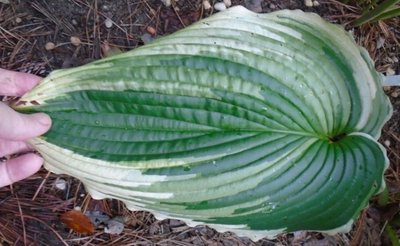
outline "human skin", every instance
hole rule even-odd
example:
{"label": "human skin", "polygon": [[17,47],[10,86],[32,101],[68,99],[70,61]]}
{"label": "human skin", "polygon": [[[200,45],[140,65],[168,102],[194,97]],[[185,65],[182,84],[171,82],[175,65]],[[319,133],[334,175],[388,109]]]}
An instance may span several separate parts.
{"label": "human skin", "polygon": [[[51,126],[51,120],[49,116],[43,113],[39,113],[27,115],[16,112],[4,103],[0,101],[0,157],[2,157],[14,154],[20,154],[15,157],[0,163],[0,188],[26,178],[37,172],[40,168],[44,159],[37,154],[30,152],[33,150],[26,141],[34,137],[40,136],[49,130]],[[42,78],[34,75],[6,70],[0,68],[0,95],[5,96],[21,96],[38,84]]]}

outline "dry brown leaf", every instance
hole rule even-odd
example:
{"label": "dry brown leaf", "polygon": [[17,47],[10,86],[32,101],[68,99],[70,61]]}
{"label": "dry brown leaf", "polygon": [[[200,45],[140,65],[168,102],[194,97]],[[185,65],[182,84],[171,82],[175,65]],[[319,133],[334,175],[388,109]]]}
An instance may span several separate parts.
{"label": "dry brown leaf", "polygon": [[94,232],[94,226],[89,218],[81,212],[76,210],[72,210],[72,211],[65,212],[65,213],[61,215],[61,221],[69,227],[69,228],[78,233],[85,234],[93,234]]}

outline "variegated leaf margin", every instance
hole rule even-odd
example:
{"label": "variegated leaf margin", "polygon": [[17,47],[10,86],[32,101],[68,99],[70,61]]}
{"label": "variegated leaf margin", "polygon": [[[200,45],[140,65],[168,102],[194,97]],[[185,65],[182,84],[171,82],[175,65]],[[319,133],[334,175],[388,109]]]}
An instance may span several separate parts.
{"label": "variegated leaf margin", "polygon": [[326,22],[314,14],[286,10],[267,14],[255,14],[241,7],[235,7],[199,22],[176,33],[124,54],[97,61],[78,68],[56,71],[42,81],[40,85],[22,98],[17,109],[26,112],[47,112],[53,119],[52,129],[44,136],[30,141],[45,158],[46,168],[57,173],[65,173],[79,178],[95,198],[109,197],[122,200],[132,209],[143,209],[155,212],[158,217],[165,216],[183,219],[191,224],[204,223],[222,231],[229,230],[254,238],[295,230],[332,230],[349,226],[369,200],[383,186],[382,177],[388,162],[384,148],[376,141],[383,125],[391,115],[391,105],[381,89],[381,79],[366,51],[356,45],[351,36],[341,28]]}

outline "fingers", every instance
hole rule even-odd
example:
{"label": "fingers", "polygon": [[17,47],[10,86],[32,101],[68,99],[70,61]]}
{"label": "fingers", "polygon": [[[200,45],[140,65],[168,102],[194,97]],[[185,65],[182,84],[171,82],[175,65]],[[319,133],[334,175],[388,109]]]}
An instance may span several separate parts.
{"label": "fingers", "polygon": [[34,87],[42,78],[35,75],[30,74],[11,71],[0,68],[0,95],[11,96],[21,96]]}
{"label": "fingers", "polygon": [[[4,156],[10,154],[30,150],[29,145],[22,141],[34,137],[41,135],[47,131],[51,125],[51,119],[45,114],[41,113],[26,115],[18,113],[4,104],[0,102],[0,156]],[[11,184],[27,177],[38,171],[43,163],[43,159],[39,156],[33,153],[29,153],[4,162],[0,162],[0,187]],[[34,87],[42,78],[34,75],[5,70],[0,68],[0,95],[13,96],[21,96]]]}
{"label": "fingers", "polygon": [[7,161],[5,162],[0,162],[0,187],[6,186],[15,182],[26,178],[37,172],[40,168],[44,160],[39,156],[33,153],[29,153]]}
{"label": "fingers", "polygon": [[41,135],[48,131],[51,126],[51,120],[49,116],[43,113],[30,114],[30,115],[18,113],[4,104],[0,102],[0,130],[0,139],[17,141],[24,140]]}
{"label": "fingers", "polygon": [[20,141],[14,141],[4,140],[0,139],[0,157],[13,154],[18,153],[26,152],[32,150],[31,146],[29,146],[26,142]]}

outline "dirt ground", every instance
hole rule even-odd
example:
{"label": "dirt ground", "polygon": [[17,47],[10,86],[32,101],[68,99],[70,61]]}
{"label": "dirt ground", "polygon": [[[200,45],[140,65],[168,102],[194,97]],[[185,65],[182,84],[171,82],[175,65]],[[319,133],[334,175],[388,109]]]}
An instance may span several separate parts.
{"label": "dirt ground", "polygon": [[[284,234],[273,240],[264,239],[257,242],[238,237],[232,233],[219,233],[205,226],[189,227],[177,220],[157,221],[150,213],[138,211],[134,212],[127,210],[121,202],[113,200],[98,201],[91,199],[78,180],[67,176],[57,176],[43,169],[35,175],[11,186],[0,189],[0,245],[310,245],[390,245],[390,235],[396,235],[400,226],[399,204],[400,196],[400,88],[384,88],[394,107],[394,116],[385,126],[380,140],[386,147],[391,164],[385,175],[388,191],[388,196],[373,197],[370,207],[365,209],[354,225],[350,233],[331,236],[321,233],[300,232]],[[185,27],[196,21],[213,14],[214,9],[205,10],[201,0],[173,1],[172,7],[167,7],[159,0],[123,0],[119,1],[93,0],[37,0],[33,1],[23,0],[8,1],[2,0],[0,4],[0,67],[8,69],[32,73],[43,76],[56,69],[78,66],[103,57],[112,53],[133,49],[152,40]],[[254,10],[269,12],[281,9],[299,9],[318,13],[330,22],[340,24],[353,33],[358,43],[366,48],[375,62],[377,71],[392,74],[400,74],[400,18],[364,25],[359,28],[353,28],[349,23],[359,16],[362,10],[356,3],[345,5],[338,1],[332,0],[319,1],[319,6],[306,7],[303,0],[232,0],[232,5],[243,5]],[[121,216],[125,219],[123,232],[117,236],[105,233],[101,224],[92,235],[84,235],[73,232],[60,222],[60,215],[78,206],[83,211],[98,211],[110,217]],[[60,180],[65,181],[66,189],[57,188]],[[218,1],[210,0],[211,5]]]}

